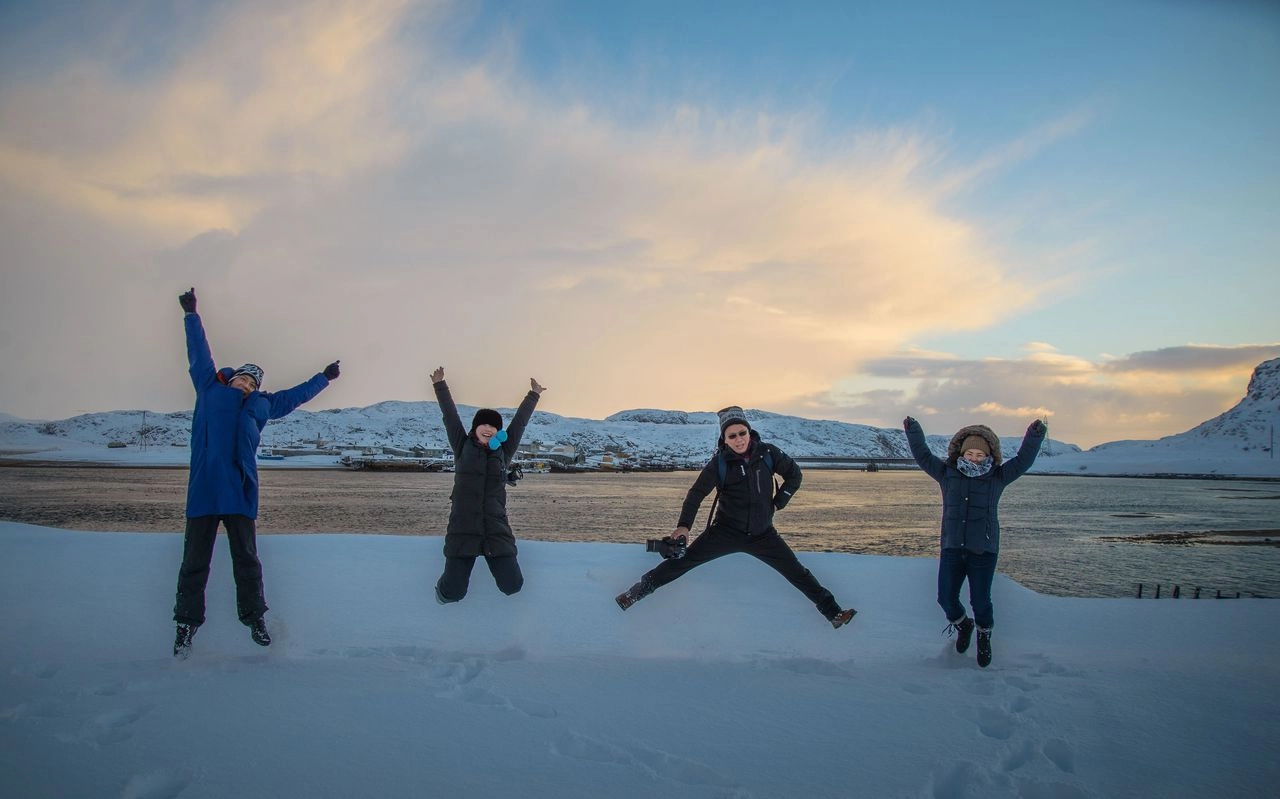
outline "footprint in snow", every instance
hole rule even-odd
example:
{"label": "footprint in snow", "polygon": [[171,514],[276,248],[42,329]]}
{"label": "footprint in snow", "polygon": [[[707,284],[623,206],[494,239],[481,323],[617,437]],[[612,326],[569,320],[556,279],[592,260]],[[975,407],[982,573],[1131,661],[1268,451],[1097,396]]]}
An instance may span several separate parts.
{"label": "footprint in snow", "polygon": [[978,727],[980,732],[987,737],[999,740],[1008,740],[1012,735],[1016,726],[1016,720],[1006,712],[993,708],[980,708],[979,713]]}
{"label": "footprint in snow", "polygon": [[1035,756],[1037,752],[1033,743],[1029,741],[1023,741],[1012,746],[1001,762],[1001,768],[1007,773],[1013,772],[1030,762]]}
{"label": "footprint in snow", "polygon": [[1074,773],[1074,749],[1066,740],[1054,738],[1048,741],[1043,745],[1042,750],[1047,758],[1064,773]]}
{"label": "footprint in snow", "polygon": [[114,710],[101,714],[86,722],[82,727],[79,735],[80,739],[101,746],[119,743],[132,737],[133,733],[130,727],[150,711],[151,707],[139,707]]}
{"label": "footprint in snow", "polygon": [[191,772],[181,769],[172,769],[168,770],[155,770],[131,776],[121,794],[121,799],[175,799],[186,789],[192,778]]}

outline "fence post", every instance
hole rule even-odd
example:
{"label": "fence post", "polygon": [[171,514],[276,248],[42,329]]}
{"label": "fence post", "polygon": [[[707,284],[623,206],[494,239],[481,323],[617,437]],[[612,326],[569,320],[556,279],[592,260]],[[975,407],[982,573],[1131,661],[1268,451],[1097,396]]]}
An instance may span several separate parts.
{"label": "fence post", "polygon": [[1180,597],[1180,585],[1175,585],[1173,589],[1172,597],[1176,599]]}
{"label": "fence post", "polygon": [[1156,588],[1155,595],[1154,599],[1159,599],[1161,591],[1161,584],[1157,583]]}
{"label": "fence post", "polygon": [[1143,594],[1143,584],[1139,582],[1137,590],[1137,597],[1135,598],[1141,599]]}
{"label": "fence post", "polygon": [[1200,599],[1201,587],[1197,586],[1194,590],[1194,599]]}

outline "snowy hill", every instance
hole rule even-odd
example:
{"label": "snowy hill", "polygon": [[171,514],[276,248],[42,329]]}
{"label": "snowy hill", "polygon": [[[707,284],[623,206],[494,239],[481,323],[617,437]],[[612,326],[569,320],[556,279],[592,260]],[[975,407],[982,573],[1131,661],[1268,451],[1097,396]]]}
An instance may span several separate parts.
{"label": "snowy hill", "polygon": [[[566,417],[538,410],[534,415],[522,441],[525,445],[572,446],[584,454],[616,452],[680,464],[697,465],[704,462],[719,433],[716,413],[639,409],[619,412],[601,420]],[[409,450],[415,447],[435,448],[448,446],[436,402],[385,401],[371,406],[312,412],[300,409],[289,416],[269,423],[263,434],[263,447],[291,450],[323,448],[327,451],[384,447]],[[108,456],[104,449],[115,440],[135,449],[145,441],[151,449],[185,448],[189,438],[191,411],[162,414],[133,410],[89,414],[51,422],[13,421],[0,423],[0,448],[42,458],[60,457],[59,453],[72,453],[92,459]],[[746,415],[763,437],[794,456],[906,458],[910,456],[903,431],[830,421],[817,421],[751,409]],[[945,451],[949,435],[930,436],[930,444],[940,453]],[[1054,441],[1052,449],[1058,452],[1079,452],[1076,446]],[[1002,439],[1009,454],[1016,450],[1021,436]],[[465,423],[477,408],[463,405],[458,407]],[[514,415],[514,408],[500,408],[505,419]]]}
{"label": "snowy hill", "polygon": [[[1182,474],[1280,477],[1280,462],[1271,457],[1270,430],[1280,421],[1280,358],[1259,364],[1251,378],[1246,396],[1232,409],[1184,433],[1154,441],[1114,441],[1083,452],[1078,446],[1051,439],[1045,445],[1033,471],[1043,473],[1098,475],[1129,474]],[[135,410],[88,414],[57,421],[28,421],[0,415],[0,453],[9,457],[185,465],[191,411],[164,413]],[[719,432],[715,412],[632,408],[598,421],[536,411],[524,437],[524,445],[571,446],[586,455],[611,451],[690,467],[704,462]],[[403,450],[444,447],[447,443],[436,402],[385,401],[370,406],[313,412],[301,409],[266,426],[262,446],[276,449],[333,453],[345,449],[388,448]],[[746,415],[762,436],[794,456],[910,458],[903,430],[796,417],[749,408]],[[1001,437],[1006,456],[1013,456],[1021,441],[1022,429]],[[929,436],[930,448],[942,455],[952,430]],[[310,465],[333,465],[333,455],[312,457]],[[466,422],[475,413],[475,405],[458,407]],[[513,408],[499,409],[508,420],[515,413]],[[107,449],[110,442],[127,444],[127,448]],[[291,458],[289,465],[305,465],[304,459]],[[148,452],[137,451],[145,440]]]}
{"label": "snowy hill", "polygon": [[1273,451],[1273,431],[1280,426],[1280,358],[1262,362],[1254,369],[1245,396],[1231,409],[1185,432],[1152,441],[1117,441],[1099,445],[1085,452],[1071,453],[1037,464],[1035,471],[1102,475],[1117,474],[1199,474],[1280,477],[1280,463]]}

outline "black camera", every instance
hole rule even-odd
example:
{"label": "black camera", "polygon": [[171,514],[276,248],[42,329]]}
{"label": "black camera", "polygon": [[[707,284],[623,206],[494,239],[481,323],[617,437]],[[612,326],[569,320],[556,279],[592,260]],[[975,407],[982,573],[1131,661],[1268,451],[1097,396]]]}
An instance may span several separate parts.
{"label": "black camera", "polygon": [[509,468],[506,477],[507,485],[513,487],[522,479],[524,475],[522,467],[517,464],[512,464]]}
{"label": "black camera", "polygon": [[674,538],[669,535],[660,539],[647,539],[646,544],[646,552],[658,552],[664,559],[672,559],[684,557],[687,547],[687,538]]}

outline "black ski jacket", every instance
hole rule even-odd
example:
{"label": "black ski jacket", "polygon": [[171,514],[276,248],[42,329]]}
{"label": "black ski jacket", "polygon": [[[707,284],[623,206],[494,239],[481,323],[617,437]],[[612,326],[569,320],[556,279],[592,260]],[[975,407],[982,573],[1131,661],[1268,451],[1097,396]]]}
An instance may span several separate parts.
{"label": "black ski jacket", "polygon": [[[677,526],[690,528],[705,497],[718,486],[720,491],[714,523],[727,529],[749,535],[759,535],[773,530],[773,513],[783,508],[801,484],[802,474],[798,465],[776,446],[762,442],[757,431],[751,430],[752,445],[745,458],[738,456],[724,445],[704,467],[686,496]],[[720,458],[725,460],[724,485],[720,485]],[[781,487],[775,485],[774,473],[784,478]],[[767,451],[772,462],[771,470],[764,457]]]}
{"label": "black ski jacket", "polygon": [[446,382],[442,381],[434,385],[449,443],[454,453],[455,467],[454,487],[451,496],[451,509],[444,546],[445,557],[505,556],[517,554],[516,542],[506,512],[506,477],[509,463],[515,459],[520,441],[540,396],[529,390],[506,429],[509,438],[495,451],[481,444],[462,423]]}

